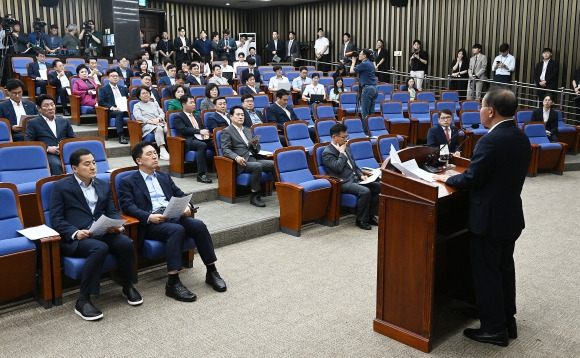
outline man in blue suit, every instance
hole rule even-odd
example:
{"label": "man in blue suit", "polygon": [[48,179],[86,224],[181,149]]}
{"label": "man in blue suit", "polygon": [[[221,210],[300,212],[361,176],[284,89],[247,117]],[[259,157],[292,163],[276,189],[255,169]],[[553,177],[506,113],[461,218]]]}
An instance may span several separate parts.
{"label": "man in blue suit", "polygon": [[175,83],[176,70],[176,66],[172,64],[169,64],[166,68],[167,76],[164,76],[159,79],[158,84],[159,87],[164,86],[173,86]]}
{"label": "man in blue suit", "polygon": [[261,83],[261,79],[260,74],[258,70],[255,65],[256,65],[256,60],[253,58],[251,58],[247,60],[248,66],[248,68],[241,71],[241,77],[240,79],[242,84],[245,84],[248,76],[249,74],[253,74],[255,79],[255,83],[259,84]]}
{"label": "man in blue suit", "polygon": [[214,100],[215,112],[208,117],[206,122],[206,126],[210,133],[213,133],[214,129],[220,127],[226,127],[230,125],[231,121],[227,113],[227,108],[226,101],[225,97],[219,97]]}
{"label": "man in blue suit", "polygon": [[23,82],[18,79],[9,79],[5,87],[8,92],[9,100],[5,100],[4,102],[0,102],[0,118],[6,118],[10,122],[12,134],[12,138],[14,142],[19,141],[23,141],[24,137],[22,133],[22,127],[20,124],[20,120],[21,116],[30,115],[38,115],[38,111],[36,105],[30,101],[22,99],[24,86]]}
{"label": "man in blue suit", "polygon": [[482,125],[490,131],[478,141],[468,168],[460,175],[434,175],[435,179],[441,181],[454,188],[470,190],[468,227],[471,232],[471,259],[474,289],[481,326],[477,329],[468,328],[463,331],[464,335],[475,341],[502,346],[508,346],[509,342],[508,338],[517,338],[517,327],[515,318],[516,306],[515,266],[513,256],[516,241],[525,226],[520,194],[523,186],[531,156],[531,147],[529,139],[517,126],[512,118],[518,107],[517,99],[511,90],[500,89],[488,92],[482,100],[480,112]]}
{"label": "man in blue suit", "polygon": [[262,60],[260,55],[256,54],[256,50],[255,47],[250,47],[249,50],[250,54],[246,57],[246,61],[249,63],[250,58],[255,60],[255,65],[258,69],[261,65],[262,67]]}
{"label": "man in blue suit", "polygon": [[76,136],[68,120],[61,117],[55,117],[56,108],[55,101],[50,95],[43,94],[36,97],[36,103],[39,109],[40,115],[28,121],[26,127],[26,141],[39,141],[44,143],[47,148],[47,154],[50,170],[52,175],[56,175],[63,174],[62,166],[60,158],[59,142],[68,138],[75,138]]}
{"label": "man in blue suit", "polygon": [[127,86],[130,86],[130,78],[134,76],[134,73],[130,67],[129,61],[124,57],[119,60],[119,65],[116,69],[120,76],[123,78],[124,82]]}
{"label": "man in blue suit", "polygon": [[234,39],[230,37],[230,30],[224,28],[223,33],[223,38],[219,40],[218,45],[218,58],[223,58],[224,54],[228,61],[228,64],[231,66],[235,60],[235,54],[237,47],[236,43]]}
{"label": "man in blue suit", "polygon": [[35,87],[40,89],[40,93],[46,93],[46,87],[48,84],[48,65],[45,61],[45,53],[43,50],[36,53],[36,61],[29,64],[27,71],[29,78],[35,80]]}
{"label": "man in blue suit", "polygon": [[89,150],[82,148],[71,153],[70,160],[74,175],[55,182],[51,191],[50,206],[51,225],[61,236],[60,248],[63,255],[77,257],[86,258],[82,271],[80,294],[75,306],[75,313],[85,320],[97,320],[103,317],[103,313],[92,304],[90,296],[99,294],[101,270],[106,257],[109,251],[116,259],[123,278],[123,294],[127,299],[129,304],[134,306],[142,303],[143,299],[133,285],[136,281],[135,268],[135,251],[132,240],[123,234],[126,229],[122,226],[113,226],[108,228],[105,234],[99,235],[93,235],[88,229],[103,215],[112,219],[121,219],[121,215],[117,211],[113,202],[110,184],[96,177],[97,171],[94,156]]}
{"label": "man in blue suit", "polygon": [[189,291],[181,282],[178,275],[182,267],[181,258],[183,243],[186,237],[193,237],[199,254],[207,270],[205,282],[219,292],[225,292],[227,288],[226,284],[217,271],[215,263],[217,260],[210,234],[205,224],[200,220],[191,217],[192,204],[185,209],[180,218],[170,219],[163,215],[166,206],[173,196],[180,197],[186,196],[174,183],[169,175],[164,172],[157,171],[158,161],[157,152],[150,142],[143,141],[135,145],[131,152],[134,161],[139,166],[139,170],[127,176],[121,180],[119,188],[119,202],[123,212],[134,217],[139,220],[138,235],[138,244],[141,245],[145,237],[165,242],[168,274],[168,280],[165,287],[166,295],[179,301],[192,302],[196,300],[196,295]]}
{"label": "man in blue suit", "polygon": [[428,131],[427,136],[427,146],[440,148],[439,147],[444,144],[448,144],[449,153],[453,153],[454,156],[460,156],[460,152],[458,146],[458,130],[453,124],[453,115],[451,111],[447,109],[443,109],[438,112],[438,119],[439,125],[431,127]]}
{"label": "man in blue suit", "polygon": [[128,144],[128,139],[123,135],[124,118],[128,117],[128,113],[119,109],[116,103],[116,98],[125,97],[124,100],[128,98],[128,88],[119,84],[120,74],[114,69],[109,69],[106,73],[109,79],[109,85],[101,86],[98,91],[99,106],[106,107],[109,111],[109,118],[115,118],[115,125],[120,144]]}
{"label": "man in blue suit", "polygon": [[[293,121],[298,120],[296,115],[291,106],[288,106],[289,97],[289,93],[285,89],[281,89],[276,92],[276,102],[269,106],[266,112],[266,121],[276,123],[278,129],[284,131],[284,124],[289,121]],[[316,141],[316,135],[315,131],[313,127],[309,127],[309,135],[312,141]],[[286,139],[284,138],[281,145],[286,146]]]}

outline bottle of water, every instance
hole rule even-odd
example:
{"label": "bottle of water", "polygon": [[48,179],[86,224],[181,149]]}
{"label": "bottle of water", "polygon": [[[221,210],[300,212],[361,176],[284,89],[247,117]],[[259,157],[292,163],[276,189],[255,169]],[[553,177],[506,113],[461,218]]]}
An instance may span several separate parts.
{"label": "bottle of water", "polygon": [[113,51],[111,48],[110,51],[109,57],[112,58],[114,57],[113,52]]}

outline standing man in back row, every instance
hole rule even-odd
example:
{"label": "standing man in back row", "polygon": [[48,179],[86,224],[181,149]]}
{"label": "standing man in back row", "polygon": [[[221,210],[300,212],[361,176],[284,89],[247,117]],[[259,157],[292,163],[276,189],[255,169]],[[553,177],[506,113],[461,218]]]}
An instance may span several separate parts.
{"label": "standing man in back row", "polygon": [[483,80],[487,79],[486,73],[487,69],[487,63],[488,61],[486,55],[481,53],[482,49],[482,44],[474,44],[472,47],[472,53],[473,55],[470,59],[468,71],[469,80],[468,84],[467,95],[467,100],[475,99],[480,100],[482,91],[483,83],[479,80]]}
{"label": "standing man in back row", "polygon": [[423,78],[424,78],[426,70],[427,70],[428,56],[427,52],[423,51],[421,48],[422,44],[420,40],[416,39],[413,43],[413,53],[409,60],[410,68],[410,76],[414,78],[419,91],[422,91]]}
{"label": "standing man in back row", "polygon": [[321,28],[319,28],[317,33],[318,37],[316,41],[314,46],[316,58],[320,62],[317,69],[327,73],[330,67],[329,61],[330,63],[329,41],[324,35],[324,30]]}
{"label": "standing man in back row", "polygon": [[[509,84],[511,80],[511,75],[515,68],[515,57],[509,53],[510,45],[504,42],[499,48],[500,54],[496,57],[492,66],[492,71],[496,71],[493,80],[496,82],[502,83]],[[496,85],[496,87],[504,87],[504,85]]]}

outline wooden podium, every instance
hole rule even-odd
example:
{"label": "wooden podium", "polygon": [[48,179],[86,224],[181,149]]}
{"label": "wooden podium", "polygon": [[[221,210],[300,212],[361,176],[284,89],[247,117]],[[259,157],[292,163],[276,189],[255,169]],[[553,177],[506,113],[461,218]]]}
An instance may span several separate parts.
{"label": "wooden podium", "polygon": [[[446,298],[450,296],[468,301],[473,301],[467,225],[468,205],[468,192],[457,191],[441,183],[433,183],[412,179],[399,173],[387,160],[383,166],[379,208],[377,295],[376,317],[372,326],[375,331],[422,351],[429,352],[432,346],[433,311],[435,298]],[[398,152],[402,162],[415,158],[420,165],[435,148],[423,147],[409,147]],[[454,157],[449,161],[457,166],[448,172],[462,173],[469,164],[468,160]]]}

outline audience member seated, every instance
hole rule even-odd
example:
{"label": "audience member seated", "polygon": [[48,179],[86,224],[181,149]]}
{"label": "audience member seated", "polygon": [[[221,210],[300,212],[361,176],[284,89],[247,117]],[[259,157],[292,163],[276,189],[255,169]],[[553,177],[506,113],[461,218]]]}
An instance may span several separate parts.
{"label": "audience member seated", "polygon": [[63,47],[63,42],[62,38],[58,34],[58,25],[52,24],[49,28],[49,33],[45,35],[45,51],[48,53],[54,54]]}
{"label": "audience member seated", "polygon": [[245,55],[243,52],[239,52],[237,56],[238,57],[238,61],[234,62],[233,65],[234,73],[237,73],[237,68],[240,66],[248,66],[248,62],[245,61]]}
{"label": "audience member seated", "polygon": [[108,109],[109,109],[109,118],[115,118],[115,125],[120,144],[128,144],[128,139],[123,135],[124,118],[128,116],[128,113],[120,108],[117,101],[124,102],[125,106],[126,106],[128,95],[128,91],[127,87],[123,86],[119,83],[120,77],[116,69],[109,69],[107,73],[109,80],[109,84],[99,88],[98,95],[99,105]]}
{"label": "audience member seated", "polygon": [[169,102],[168,106],[168,110],[183,110],[182,105],[181,101],[180,103],[180,99],[187,91],[184,85],[177,85],[172,87],[172,95],[173,99]]}
{"label": "audience member seated", "polygon": [[178,73],[183,73],[186,77],[186,78],[191,74],[190,69],[191,63],[188,61],[184,61],[181,63],[181,67],[182,68],[178,69]]}
{"label": "audience member seated", "polygon": [[244,112],[244,121],[243,125],[248,128],[255,124],[261,124],[265,122],[261,112],[255,110],[254,103],[254,99],[252,95],[247,93],[241,96],[241,100]]}
{"label": "audience member seated", "polygon": [[[326,91],[323,85],[319,83],[320,76],[317,72],[312,75],[312,83],[306,86],[302,94],[302,100],[310,104],[312,113],[315,105],[326,100]],[[321,95],[323,96],[321,100],[311,100],[311,95]]]}
{"label": "audience member seated", "polygon": [[434,126],[429,129],[427,135],[427,145],[430,147],[435,147],[439,148],[441,145],[448,144],[449,153],[453,153],[454,156],[459,157],[461,154],[458,147],[459,138],[457,134],[458,130],[453,124],[453,113],[447,109],[443,109],[438,112],[438,121],[439,125]]}
{"label": "audience member seated", "polygon": [[52,67],[54,68],[54,71],[51,71],[48,76],[50,85],[56,88],[56,94],[60,100],[63,114],[65,116],[70,116],[70,112],[68,108],[69,98],[69,93],[72,93],[71,87],[70,80],[73,75],[71,71],[65,70],[64,64],[60,59],[56,59],[53,63]]}
{"label": "audience member seated", "polygon": [[[88,69],[89,73],[88,75],[92,78],[97,85],[101,85],[101,79],[103,75],[103,73],[99,70],[98,65],[97,58],[93,57],[89,58],[89,65]],[[77,73],[78,75],[78,70]]]}
{"label": "audience member seated", "polygon": [[248,62],[248,64],[250,59],[254,59],[255,63],[255,66],[259,68],[262,64],[261,56],[257,54],[256,55],[256,51],[255,47],[251,47],[250,46],[249,51],[250,52],[246,59]]}
{"label": "audience member seated", "polygon": [[176,69],[175,65],[171,64],[169,64],[166,68],[167,76],[161,77],[158,82],[158,86],[173,86],[175,83]]}
{"label": "audience member seated", "polygon": [[407,81],[404,90],[408,92],[409,92],[410,101],[411,100],[415,100],[416,94],[418,90],[416,86],[415,85],[415,80],[413,77],[409,77]]}
{"label": "audience member seated", "polygon": [[41,93],[46,94],[46,87],[48,84],[48,66],[46,62],[45,63],[46,54],[44,50],[36,52],[36,60],[29,64],[27,71],[29,77],[35,81],[35,88],[39,88]]}
{"label": "audience member seated", "polygon": [[346,70],[345,64],[341,63],[338,66],[337,70],[333,73],[332,77],[336,80],[336,78],[341,77],[341,78],[347,76],[348,76],[348,74]]}
{"label": "audience member seated", "polygon": [[240,80],[242,84],[245,84],[247,80],[249,74],[253,74],[255,78],[255,82],[259,84],[262,82],[261,79],[260,74],[258,70],[255,66],[255,59],[251,58],[247,60],[248,66],[248,68],[241,71],[241,76]]}
{"label": "audience member seated", "polygon": [[173,120],[173,128],[181,138],[185,138],[185,153],[192,151],[196,151],[197,177],[197,182],[210,183],[213,181],[206,176],[207,167],[206,158],[206,150],[213,150],[213,141],[210,137],[210,132],[206,129],[198,115],[194,113],[196,106],[194,97],[187,95],[182,95],[179,100],[183,108],[183,112],[177,115]]}
{"label": "audience member seated", "polygon": [[[141,61],[139,62],[138,63],[138,69],[134,72],[134,76],[143,78],[144,73],[145,74],[149,74],[153,83],[155,83],[156,76],[154,71],[149,71],[148,67],[148,63],[145,61]],[[130,82],[125,84],[130,85]]]}
{"label": "audience member seated", "polygon": [[264,94],[264,92],[260,90],[260,88],[259,84],[256,84],[255,79],[255,75],[251,74],[248,74],[246,78],[246,86],[242,87],[239,89],[240,95],[247,94]]}
{"label": "audience member seated", "polygon": [[119,74],[123,79],[126,86],[130,86],[130,78],[135,76],[134,72],[132,70],[129,65],[130,65],[128,60],[124,57],[120,59],[119,59],[118,63],[119,65],[116,69]]}
{"label": "audience member seated", "polygon": [[233,74],[231,75],[232,80],[228,80],[228,84],[232,85],[233,84],[233,80],[236,76],[236,74],[234,68],[228,63],[228,59],[224,57],[222,57],[221,60],[221,67],[222,77],[225,73],[229,73]]}
{"label": "audience member seated", "polygon": [[97,91],[96,92],[97,85],[93,78],[89,77],[89,71],[86,65],[82,64],[76,67],[76,71],[79,78],[73,84],[72,93],[80,97],[80,105],[94,107],[97,103],[97,97],[96,99]]}
{"label": "audience member seated", "polygon": [[230,109],[231,124],[221,132],[221,147],[224,156],[233,160],[236,162],[236,174],[247,173],[251,174],[251,193],[250,203],[255,206],[260,207],[266,207],[265,203],[261,201],[260,193],[262,172],[267,172],[274,173],[274,164],[272,160],[264,160],[260,154],[260,146],[258,138],[254,139],[250,129],[244,126],[244,110],[239,106],[235,106]]}
{"label": "audience member seated", "polygon": [[277,65],[273,67],[273,69],[276,74],[276,76],[269,79],[268,85],[268,89],[271,91],[277,91],[280,87],[280,83],[287,83],[290,87],[290,83],[287,77],[283,76],[282,71],[282,67],[279,65]]}
{"label": "audience member seated", "polygon": [[345,91],[345,88],[342,77],[335,77],[334,80],[334,84],[333,89],[329,91],[329,100],[333,102],[332,103],[334,107],[338,107],[340,103],[339,102],[339,97],[340,93]]}
{"label": "audience member seated", "polygon": [[[193,207],[190,203],[179,219],[170,219],[162,214],[172,197],[181,197],[186,196],[175,184],[167,173],[156,170],[158,163],[157,152],[150,142],[139,142],[132,150],[131,155],[140,169],[122,179],[119,186],[119,201],[121,209],[125,214],[135,217],[139,220],[138,236],[138,246],[142,243],[145,238],[166,242],[166,252],[168,279],[165,288],[165,295],[179,301],[192,302],[196,300],[196,295],[189,291],[181,282],[179,278],[179,272],[182,268],[181,257],[184,240],[189,237],[193,238],[198,252],[207,270],[205,282],[218,292],[225,292],[227,288],[226,284],[217,271],[215,264],[217,260],[215,253],[211,236],[206,226],[201,220],[191,217]],[[161,188],[160,192],[154,188]]]}
{"label": "audience member seated", "polygon": [[224,85],[228,85],[229,83],[227,79],[228,78],[222,77],[222,68],[219,64],[215,64],[213,67],[213,75],[208,81],[207,80],[208,84]]}
{"label": "audience member seated", "polygon": [[207,122],[205,124],[208,129],[210,133],[213,133],[215,128],[222,127],[226,127],[230,125],[231,121],[226,111],[227,109],[226,101],[225,97],[219,97],[214,100],[215,113],[213,113],[207,118]]}
{"label": "audience member seated", "polygon": [[292,82],[292,90],[297,91],[300,93],[302,92],[303,85],[307,85],[312,83],[312,81],[310,77],[308,77],[308,70],[306,66],[299,67],[300,75],[294,78]]}
{"label": "audience member seated", "polygon": [[[161,107],[161,97],[157,88],[153,84],[153,78],[150,73],[145,73],[141,74],[141,85],[149,88],[153,96],[153,98]],[[136,97],[136,88],[132,90],[131,97]]]}
{"label": "audience member seated", "polygon": [[9,100],[5,100],[4,102],[0,102],[0,118],[5,118],[10,122],[12,134],[12,139],[14,142],[19,141],[23,141],[24,139],[22,132],[21,120],[23,116],[37,115],[38,113],[37,107],[33,102],[22,99],[23,95],[24,85],[22,81],[18,79],[8,79],[5,88],[9,96]]}
{"label": "audience member seated", "polygon": [[142,130],[142,138],[153,132],[155,136],[155,141],[160,150],[160,154],[159,158],[163,160],[169,160],[169,154],[166,148],[166,142],[165,138],[167,133],[167,126],[165,120],[165,113],[156,102],[150,101],[151,97],[150,89],[141,85],[137,90],[139,102],[137,102],[133,108],[132,116],[134,119],[143,123]]}
{"label": "audience member seated", "polygon": [[65,178],[55,183],[51,192],[50,205],[51,225],[61,236],[60,247],[62,255],[86,258],[82,272],[79,297],[75,306],[75,313],[85,320],[97,320],[103,317],[103,313],[94,306],[91,300],[91,295],[98,295],[100,290],[101,269],[106,257],[109,252],[117,259],[122,279],[122,293],[127,299],[128,304],[134,306],[139,305],[144,301],[132,284],[138,280],[135,273],[135,251],[132,240],[124,234],[125,230],[123,226],[113,226],[108,228],[105,234],[99,235],[92,235],[89,229],[101,215],[114,219],[122,219],[112,200],[111,187],[109,183],[96,178],[96,164],[93,154],[85,148],[74,151],[70,156],[70,162],[74,175]]}
{"label": "audience member seated", "polygon": [[216,100],[219,96],[219,88],[217,84],[213,83],[209,83],[206,87],[205,92],[206,98],[202,100],[200,107],[201,111],[214,109],[215,108],[214,104],[215,98]]}
{"label": "audience member seated", "polygon": [[63,173],[59,149],[59,142],[68,138],[75,138],[76,136],[68,120],[61,117],[56,117],[56,105],[54,99],[49,95],[44,94],[36,97],[36,102],[40,115],[32,119],[27,121],[26,130],[26,141],[39,141],[44,143],[47,148],[47,157],[50,169],[52,175],[58,175]]}
{"label": "audience member seated", "polygon": [[323,164],[328,174],[342,179],[341,192],[352,194],[357,196],[357,202],[356,225],[360,228],[366,230],[371,230],[371,225],[378,225],[378,221],[375,215],[378,215],[378,202],[380,191],[380,183],[376,182],[361,184],[360,183],[368,178],[356,164],[350,150],[346,145],[348,138],[347,127],[342,123],[337,123],[330,128],[331,144],[326,147],[322,154]]}
{"label": "audience member seated", "polygon": [[[284,124],[289,121],[293,121],[298,119],[291,106],[288,106],[289,92],[283,89],[276,92],[276,101],[267,109],[266,116],[268,122],[272,122],[276,124],[279,130],[284,131]],[[316,135],[315,131],[313,127],[309,127],[309,132],[310,138],[314,141],[316,141]],[[281,137],[281,142],[283,146],[286,146],[286,142],[285,138]]]}
{"label": "audience member seated", "polygon": [[531,121],[541,122],[545,123],[546,131],[546,135],[551,142],[558,142],[558,116],[556,112],[551,109],[553,102],[552,95],[548,93],[544,95],[542,108],[538,108],[533,111]]}
{"label": "audience member seated", "polygon": [[191,72],[190,76],[187,77],[186,83],[190,84],[191,85],[205,85],[205,80],[203,76],[201,75],[200,70],[200,65],[197,63],[192,63],[191,68]]}

